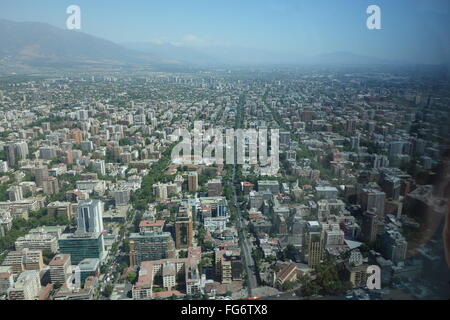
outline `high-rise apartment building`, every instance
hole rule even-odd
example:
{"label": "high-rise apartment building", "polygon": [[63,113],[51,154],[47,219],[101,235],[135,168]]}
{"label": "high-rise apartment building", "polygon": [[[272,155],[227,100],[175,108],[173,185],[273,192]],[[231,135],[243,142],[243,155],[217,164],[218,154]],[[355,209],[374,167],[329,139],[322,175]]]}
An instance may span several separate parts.
{"label": "high-rise apartment building", "polygon": [[198,188],[198,173],[194,171],[195,172],[190,172],[188,176],[188,190],[189,192],[196,191]]}
{"label": "high-rise apartment building", "polygon": [[35,176],[35,180],[36,184],[38,187],[42,187],[45,180],[49,178],[49,174],[48,169],[46,166],[39,166],[41,167],[36,167],[34,170]]}
{"label": "high-rise apartment building", "polygon": [[17,161],[22,160],[26,158],[28,154],[28,146],[26,142],[24,141],[20,141],[18,142],[10,143],[10,144],[3,146],[5,151],[8,164],[10,167],[14,167],[16,165]]}
{"label": "high-rise apartment building", "polygon": [[100,159],[96,159],[96,160],[92,162],[92,166],[94,171],[95,172],[101,175],[105,175],[106,174],[105,161]]}
{"label": "high-rise apartment building", "polygon": [[211,197],[220,196],[222,192],[222,183],[220,179],[210,179],[207,184],[208,192],[208,196]]}
{"label": "high-rise apartment building", "polygon": [[373,210],[367,210],[363,215],[361,230],[361,235],[362,239],[366,242],[373,242],[376,240],[378,231],[378,216],[377,216],[375,211]]}
{"label": "high-rise apartment building", "polygon": [[50,278],[52,283],[55,284],[55,283],[64,284],[69,277],[70,276],[70,272],[71,258],[69,254],[58,254],[53,257],[49,264],[50,270]]}
{"label": "high-rise apartment building", "polygon": [[384,216],[386,194],[378,189],[363,188],[360,197],[360,204],[363,211],[372,210],[373,208],[377,216],[382,220]]}
{"label": "high-rise apartment building", "polygon": [[48,178],[44,180],[42,186],[43,186],[43,190],[45,194],[52,195],[59,193],[59,183],[57,178],[55,177],[48,177]]}
{"label": "high-rise apartment building", "polygon": [[140,233],[133,233],[129,235],[130,243],[130,266],[139,265],[141,262],[171,258],[175,257],[175,247],[172,235],[168,232],[144,232]]}
{"label": "high-rise apartment building", "polygon": [[192,246],[193,236],[193,226],[192,209],[189,205],[185,205],[180,208],[176,218],[175,225],[176,249],[187,248]]}
{"label": "high-rise apartment building", "polygon": [[307,263],[309,267],[314,267],[321,262],[323,256],[324,250],[324,241],[323,237],[322,228],[318,221],[308,221],[305,226],[304,237],[302,243],[302,252],[304,259]]}

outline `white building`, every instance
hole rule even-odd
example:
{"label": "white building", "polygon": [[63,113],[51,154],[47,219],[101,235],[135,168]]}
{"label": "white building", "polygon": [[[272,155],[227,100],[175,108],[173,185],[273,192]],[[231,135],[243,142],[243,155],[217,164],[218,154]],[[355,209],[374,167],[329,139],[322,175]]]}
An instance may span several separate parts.
{"label": "white building", "polygon": [[93,199],[87,199],[79,202],[77,209],[77,222],[78,228],[77,230],[89,233],[93,233],[95,232],[102,233],[104,229],[103,228],[103,219],[104,205],[101,200]]}
{"label": "white building", "polygon": [[35,270],[31,270],[29,271],[25,271],[20,274],[16,282],[13,287],[8,289],[8,296],[9,300],[35,300],[38,298],[41,288],[40,281],[39,272]]}

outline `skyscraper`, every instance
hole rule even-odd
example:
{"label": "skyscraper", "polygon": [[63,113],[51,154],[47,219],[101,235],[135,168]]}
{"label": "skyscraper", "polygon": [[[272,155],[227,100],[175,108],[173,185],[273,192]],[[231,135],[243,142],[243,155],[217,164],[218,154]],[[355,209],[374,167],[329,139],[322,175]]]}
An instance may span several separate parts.
{"label": "skyscraper", "polygon": [[95,199],[87,199],[79,202],[77,209],[77,223],[78,227],[77,230],[87,233],[91,233],[95,232],[102,233],[103,231],[103,211],[104,209],[102,201]]}

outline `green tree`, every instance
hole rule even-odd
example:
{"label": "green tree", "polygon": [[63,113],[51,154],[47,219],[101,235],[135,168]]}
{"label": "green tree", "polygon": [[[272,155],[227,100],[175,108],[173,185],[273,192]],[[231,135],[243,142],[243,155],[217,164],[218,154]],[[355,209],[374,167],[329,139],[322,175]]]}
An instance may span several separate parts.
{"label": "green tree", "polygon": [[129,272],[127,276],[127,279],[130,283],[135,284],[137,280],[137,276],[136,272]]}
{"label": "green tree", "polygon": [[53,258],[55,254],[50,250],[48,249],[44,249],[42,252],[43,260],[44,264],[48,265]]}
{"label": "green tree", "polygon": [[113,285],[109,284],[107,284],[103,292],[103,296],[107,298],[109,298],[110,297],[112,293],[114,288]]}

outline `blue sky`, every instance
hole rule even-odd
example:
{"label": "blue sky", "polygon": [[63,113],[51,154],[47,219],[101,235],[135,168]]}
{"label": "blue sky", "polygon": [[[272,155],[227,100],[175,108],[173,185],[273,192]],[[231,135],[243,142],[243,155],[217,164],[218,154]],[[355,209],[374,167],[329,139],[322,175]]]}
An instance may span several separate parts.
{"label": "blue sky", "polygon": [[[81,31],[117,42],[154,41],[189,46],[234,46],[279,52],[312,55],[340,51],[344,51],[383,58],[430,63],[448,61],[450,42],[449,0],[244,0],[131,0],[126,1],[108,0],[0,0],[0,17],[16,21],[35,21],[46,22],[63,29],[67,18],[66,9],[71,3],[81,7],[82,27]],[[380,6],[382,30],[368,30],[366,26],[366,8],[373,4]]]}

